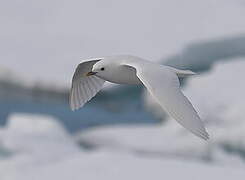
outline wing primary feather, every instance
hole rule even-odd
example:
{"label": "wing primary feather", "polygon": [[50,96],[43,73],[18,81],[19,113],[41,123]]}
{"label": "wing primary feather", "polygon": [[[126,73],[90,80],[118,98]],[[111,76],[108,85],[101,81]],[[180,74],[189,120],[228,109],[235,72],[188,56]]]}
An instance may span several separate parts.
{"label": "wing primary feather", "polygon": [[199,137],[205,140],[209,139],[209,136],[206,130],[202,121],[194,108],[188,99],[184,95],[180,90],[179,86],[180,86],[179,80],[177,76],[176,71],[174,71],[169,67],[157,64],[149,63],[144,63],[126,62],[125,65],[135,68],[137,76],[157,102],[158,102],[163,109],[180,124],[194,134]]}
{"label": "wing primary feather", "polygon": [[76,69],[72,79],[72,83],[69,100],[70,104],[70,107],[73,111],[78,109],[81,107],[88,101],[102,88],[105,81],[105,80],[95,76],[86,76],[86,74],[92,70],[93,65],[97,62],[101,60],[101,57],[100,59],[96,59],[84,62],[79,64]]}
{"label": "wing primary feather", "polygon": [[88,101],[91,96],[92,96],[90,88],[86,79],[86,86],[85,87],[88,99]]}
{"label": "wing primary feather", "polygon": [[73,100],[74,106],[76,109],[77,104],[76,99],[76,90],[74,85],[73,90]]}
{"label": "wing primary feather", "polygon": [[81,93],[79,88],[79,84],[77,87],[77,92],[78,96],[79,106],[81,106],[81,100],[82,98]]}
{"label": "wing primary feather", "polygon": [[93,86],[95,91],[97,91],[97,90],[100,85],[101,84],[96,83],[96,79],[95,78],[91,78],[91,82]]}
{"label": "wing primary feather", "polygon": [[83,90],[81,86],[79,86],[79,90],[81,95],[81,104],[84,104],[84,99],[83,96],[84,98],[83,91]]}
{"label": "wing primary feather", "polygon": [[70,106],[72,111],[76,110],[75,109],[74,100],[74,96],[73,98],[74,94],[74,92],[75,91],[71,90],[70,97]]}
{"label": "wing primary feather", "polygon": [[95,93],[94,94],[95,88],[91,83],[91,78],[87,81],[88,85],[88,86],[92,95],[92,97]]}
{"label": "wing primary feather", "polygon": [[75,98],[76,103],[76,107],[79,107],[80,105],[80,101],[79,97],[78,86],[75,87],[75,93],[76,91],[75,95],[76,93],[76,100]]}

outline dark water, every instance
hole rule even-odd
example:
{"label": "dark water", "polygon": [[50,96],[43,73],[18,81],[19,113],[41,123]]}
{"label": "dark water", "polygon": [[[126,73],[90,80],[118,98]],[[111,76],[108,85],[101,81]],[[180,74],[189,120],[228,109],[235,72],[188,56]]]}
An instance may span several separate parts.
{"label": "dark water", "polygon": [[[110,92],[104,93],[94,98],[92,102],[87,104],[79,110],[74,112],[70,110],[67,102],[39,101],[37,99],[33,100],[32,98],[17,98],[13,99],[9,98],[0,98],[0,124],[4,125],[10,114],[15,112],[26,113],[31,113],[47,115],[51,115],[55,117],[62,122],[62,124],[66,127],[69,132],[75,132],[87,128],[95,126],[100,126],[110,124],[121,124],[125,123],[129,124],[142,123],[155,123],[159,122],[150,113],[145,111],[142,105],[142,100],[139,95],[135,95],[133,91],[131,93],[129,92],[118,97],[118,93],[114,94],[112,91],[110,97],[108,94]],[[141,92],[138,89],[137,92]]]}

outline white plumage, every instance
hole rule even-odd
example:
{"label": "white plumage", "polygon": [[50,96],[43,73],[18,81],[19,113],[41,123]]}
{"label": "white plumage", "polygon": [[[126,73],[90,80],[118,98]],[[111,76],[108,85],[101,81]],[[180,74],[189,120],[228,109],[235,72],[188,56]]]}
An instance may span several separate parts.
{"label": "white plumage", "polygon": [[199,137],[208,140],[209,136],[205,129],[204,124],[188,99],[183,94],[180,90],[180,86],[178,77],[183,77],[194,74],[192,71],[187,70],[179,70],[172,67],[162,65],[150,62],[134,56],[112,56],[110,57],[96,59],[79,64],[74,75],[72,83],[72,87],[70,95],[70,101],[71,109],[75,110],[82,106],[95,95],[102,87],[104,82],[108,81],[121,84],[143,84],[154,98],[166,112],[184,127]]}
{"label": "white plumage", "polygon": [[80,64],[78,66],[73,76],[72,82],[72,86],[70,94],[70,106],[73,111],[78,109],[81,107],[94,96],[95,96],[98,91],[102,88],[105,81],[105,80],[95,76],[87,76],[86,74],[90,71],[91,71],[94,64],[100,60],[101,59],[94,59],[96,60],[87,61]]}

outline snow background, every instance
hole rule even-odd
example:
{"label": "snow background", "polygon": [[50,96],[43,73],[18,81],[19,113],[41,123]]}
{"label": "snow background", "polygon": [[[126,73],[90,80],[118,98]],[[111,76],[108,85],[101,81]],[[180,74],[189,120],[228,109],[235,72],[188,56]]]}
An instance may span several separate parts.
{"label": "snow background", "polygon": [[[129,1],[94,0],[70,1],[63,0],[21,1],[0,1],[0,116],[1,125],[0,132],[0,180],[77,179],[143,179],[208,179],[244,179],[245,173],[244,111],[245,107],[244,98],[245,87],[244,82],[245,70],[245,24],[243,20],[245,16],[245,0],[227,0],[207,1],[195,0],[179,1],[175,0]],[[74,113],[68,112],[67,95],[71,77],[77,64],[87,58],[117,54],[131,54],[162,63],[193,70],[200,73],[184,81],[183,86],[184,93],[191,101],[204,121],[211,136],[210,140],[205,142],[192,135],[165,114],[143,89],[125,88],[119,91],[118,87],[110,86],[89,104],[79,111]],[[62,100],[55,103],[51,100],[54,96]],[[5,82],[11,82],[10,86]]]}

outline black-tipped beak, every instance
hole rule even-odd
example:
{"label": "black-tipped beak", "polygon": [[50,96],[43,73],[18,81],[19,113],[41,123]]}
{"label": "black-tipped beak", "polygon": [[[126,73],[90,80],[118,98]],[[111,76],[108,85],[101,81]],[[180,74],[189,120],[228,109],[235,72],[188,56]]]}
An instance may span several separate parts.
{"label": "black-tipped beak", "polygon": [[91,72],[93,71],[89,72],[85,75],[88,76],[94,75],[98,72]]}

